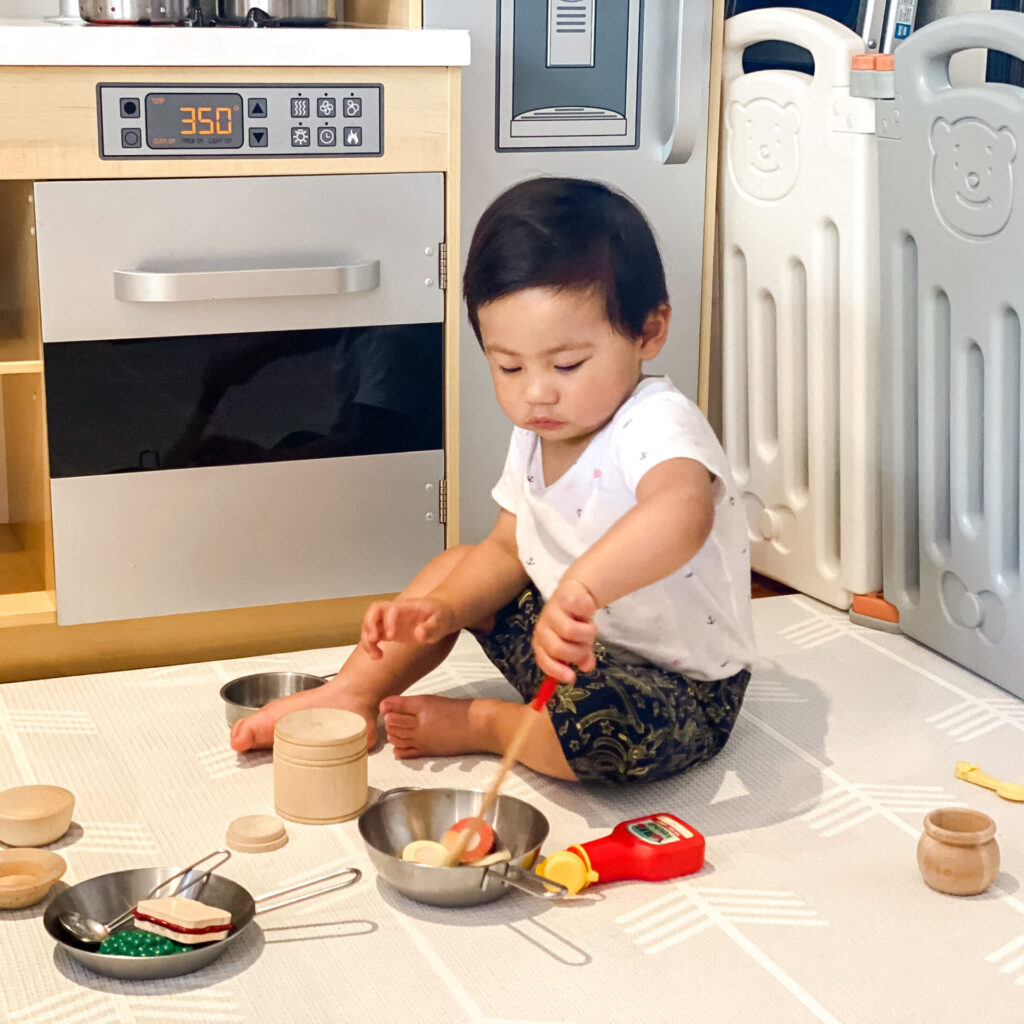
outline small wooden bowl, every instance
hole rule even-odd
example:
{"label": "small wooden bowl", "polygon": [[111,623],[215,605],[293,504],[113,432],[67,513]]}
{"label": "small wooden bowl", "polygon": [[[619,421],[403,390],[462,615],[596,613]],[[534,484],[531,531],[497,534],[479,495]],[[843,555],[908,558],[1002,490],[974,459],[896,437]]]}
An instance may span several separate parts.
{"label": "small wooden bowl", "polygon": [[54,852],[33,848],[12,848],[0,852],[0,909],[15,909],[30,906],[39,902],[46,896],[52,885],[65,873],[67,866],[65,860]]}
{"label": "small wooden bowl", "polygon": [[49,785],[28,785],[13,788],[0,792],[0,841],[14,847],[38,847],[54,842],[66,832],[70,824],[75,802],[74,795],[68,790],[61,787]]}

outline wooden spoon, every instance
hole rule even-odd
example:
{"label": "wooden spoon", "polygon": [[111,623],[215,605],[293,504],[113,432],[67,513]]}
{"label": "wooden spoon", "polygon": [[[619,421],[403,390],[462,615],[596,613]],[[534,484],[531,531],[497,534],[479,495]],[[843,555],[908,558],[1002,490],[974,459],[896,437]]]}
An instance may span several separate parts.
{"label": "wooden spoon", "polygon": [[[514,763],[536,719],[536,715],[528,714],[523,717],[506,751],[497,774],[483,797],[475,818],[482,820],[496,801],[501,784]],[[441,841],[450,855],[449,866],[458,864],[462,855],[477,834],[477,829],[470,825],[457,832],[449,830]],[[551,677],[546,675],[533,700],[528,704],[531,710],[538,713],[544,708],[559,683]]]}

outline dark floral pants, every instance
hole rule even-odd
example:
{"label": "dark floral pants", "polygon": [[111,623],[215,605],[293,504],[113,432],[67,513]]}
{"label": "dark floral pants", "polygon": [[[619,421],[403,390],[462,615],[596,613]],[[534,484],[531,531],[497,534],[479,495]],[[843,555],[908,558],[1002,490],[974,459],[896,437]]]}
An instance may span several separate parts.
{"label": "dark floral pants", "polygon": [[[647,662],[638,663],[598,640],[595,645],[596,669],[586,674],[578,673],[574,684],[559,684],[547,708],[569,765],[580,780],[622,783],[656,780],[677,774],[715,755],[725,744],[734,725],[750,675],[746,669],[727,679],[713,681],[695,680]],[[474,633],[488,658],[528,702],[534,697],[544,677],[533,658],[532,635],[543,604],[538,591],[531,585],[497,614],[495,624],[489,635]]]}

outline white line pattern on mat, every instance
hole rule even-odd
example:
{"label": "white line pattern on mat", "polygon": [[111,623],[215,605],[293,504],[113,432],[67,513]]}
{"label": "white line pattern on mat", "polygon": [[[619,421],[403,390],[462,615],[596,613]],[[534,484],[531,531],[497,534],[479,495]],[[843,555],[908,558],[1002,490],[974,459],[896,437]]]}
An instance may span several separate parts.
{"label": "white line pattern on mat", "polygon": [[10,711],[10,720],[15,729],[22,733],[70,735],[74,734],[89,735],[98,733],[97,726],[89,713],[84,711],[36,710],[19,709]]}
{"label": "white line pattern on mat", "polygon": [[633,941],[651,956],[715,926],[741,948],[821,1021],[838,1024],[837,1019],[736,926],[741,924],[794,925],[828,926],[828,922],[817,918],[815,911],[806,909],[804,902],[787,891],[698,888],[681,881],[672,887],[672,891],[618,917],[614,922],[625,926],[626,933],[639,936]]}
{"label": "white line pattern on mat", "polygon": [[831,838],[885,811],[922,816],[933,808],[957,803],[956,798],[940,787],[859,783],[849,783],[848,786],[836,786],[795,808],[797,812],[810,808],[800,816],[814,831],[820,831],[822,838]]}
{"label": "white line pattern on mat", "polygon": [[119,1011],[123,1003],[112,994],[77,989],[64,992],[29,1004],[19,1009],[8,1011],[8,1017],[12,1024],[80,1024],[90,1021],[98,1021],[102,1024],[114,1020],[119,1020],[134,1023],[134,1017],[126,1017]]}
{"label": "white line pattern on mat", "polygon": [[808,699],[792,687],[781,681],[754,677],[750,681],[744,696],[744,703],[750,702],[773,703],[807,703]]}
{"label": "white line pattern on mat", "polygon": [[[872,638],[870,628],[856,627],[851,623],[845,632],[849,637],[866,646],[961,698],[962,703],[956,707],[975,706],[981,711],[989,711],[999,716],[1000,722],[1024,731],[1024,706],[1019,702],[1007,702],[1001,697],[990,699],[975,696],[958,686],[889,649]],[[833,621],[826,613],[811,606],[798,596],[789,598],[793,604],[824,622]]]}
{"label": "white line pattern on mat", "polygon": [[0,735],[5,736],[10,750],[19,772],[22,784],[30,785],[37,783],[37,777],[31,765],[26,752],[11,718],[11,713],[0,694]]}
{"label": "white line pattern on mat", "polygon": [[851,624],[838,619],[830,619],[814,613],[807,618],[777,631],[779,636],[790,641],[795,646],[802,649],[810,649],[847,635],[850,631]]}
{"label": "white line pattern on mat", "polygon": [[999,968],[999,973],[1004,975],[1015,974],[1014,984],[1024,986],[1024,935],[1023,933],[985,957],[986,962],[996,964],[1006,960]]}
{"label": "white line pattern on mat", "polygon": [[84,836],[74,844],[75,853],[157,853],[161,849],[148,825],[142,822],[80,821]]}

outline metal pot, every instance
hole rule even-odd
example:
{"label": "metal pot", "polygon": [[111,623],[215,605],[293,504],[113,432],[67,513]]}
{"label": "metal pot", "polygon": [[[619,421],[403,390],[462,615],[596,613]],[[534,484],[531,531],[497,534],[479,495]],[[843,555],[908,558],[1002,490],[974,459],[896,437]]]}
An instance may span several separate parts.
{"label": "metal pot", "polygon": [[185,22],[195,7],[205,19],[214,16],[216,8],[216,0],[79,0],[79,10],[82,19],[88,22],[111,24],[180,24]]}
{"label": "metal pot", "polygon": [[327,678],[306,673],[283,671],[257,673],[234,679],[222,686],[219,692],[225,707],[225,716],[229,727],[240,719],[253,714],[273,700],[324,685]]}
{"label": "metal pot", "polygon": [[503,897],[510,886],[548,900],[567,896],[567,888],[540,878],[530,870],[550,829],[544,815],[526,802],[501,794],[486,819],[493,827],[502,847],[511,853],[510,861],[486,866],[433,867],[401,860],[401,854],[406,845],[416,839],[438,840],[455,821],[476,813],[483,797],[483,791],[451,789],[400,789],[386,792],[358,818],[358,827],[369,855],[382,880],[415,901],[445,907],[477,905]]}
{"label": "metal pot", "polygon": [[318,26],[327,24],[335,20],[338,14],[336,0],[218,0],[218,16],[223,22],[244,23],[249,20],[250,10],[262,11],[270,20],[285,26]]}

